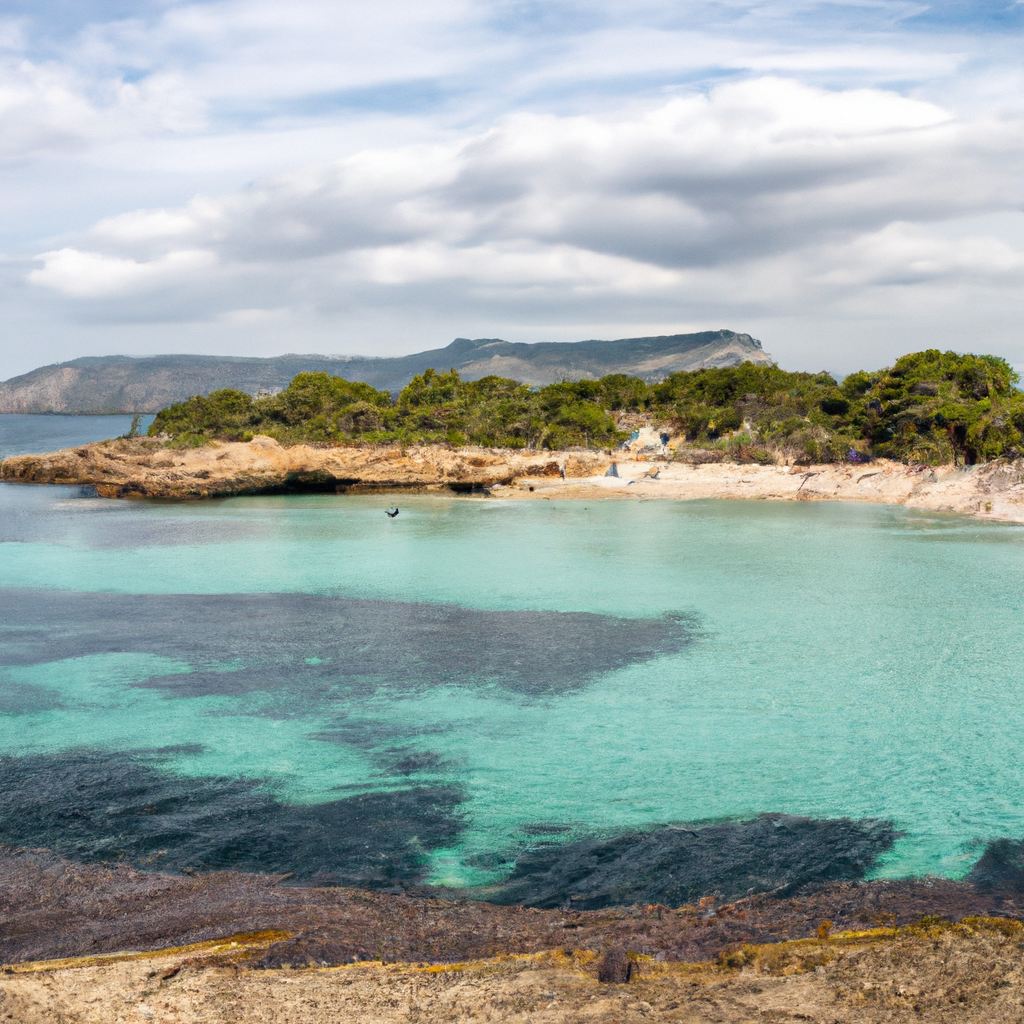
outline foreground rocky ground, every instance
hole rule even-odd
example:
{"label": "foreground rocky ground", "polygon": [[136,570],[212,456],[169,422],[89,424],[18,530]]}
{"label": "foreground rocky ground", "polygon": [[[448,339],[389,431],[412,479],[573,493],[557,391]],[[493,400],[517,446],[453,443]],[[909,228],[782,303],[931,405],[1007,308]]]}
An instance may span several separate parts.
{"label": "foreground rocky ground", "polygon": [[[594,911],[541,910],[441,899],[425,894],[289,886],[284,878],[234,873],[188,876],[141,872],[124,865],[82,866],[41,851],[0,852],[0,1019],[27,1024],[119,1024],[123,1022],[283,1022],[487,1020],[502,1021],[887,1021],[1019,1021],[1024,1014],[1024,940],[1017,892],[946,881],[834,883],[785,900],[763,894],[724,905],[711,897],[681,909],[651,904]],[[600,967],[625,956],[635,967],[630,981],[599,982]]]}
{"label": "foreground rocky ground", "polygon": [[914,467],[882,460],[862,465],[783,466],[701,461],[700,453],[681,452],[673,459],[637,457],[622,453],[522,451],[434,446],[326,447],[296,446],[287,448],[261,435],[250,442],[224,442],[186,450],[167,448],[154,439],[114,440],[46,454],[11,457],[0,464],[0,479],[11,482],[90,485],[103,497],[199,498],[315,490],[343,493],[421,491],[486,492],[506,498],[569,498],[827,500],[871,502],[966,514],[998,520],[1024,522],[1024,461],[969,467]]}
{"label": "foreground rocky ground", "polygon": [[999,1024],[1020,1021],[1024,1004],[1023,940],[1019,921],[975,917],[956,925],[931,921],[903,929],[873,929],[770,945],[746,945],[706,964],[675,963],[633,958],[637,973],[627,982],[602,983],[597,976],[609,957],[576,948],[445,965],[362,963],[354,966],[254,969],[249,962],[280,940],[275,933],[250,935],[158,953],[15,966],[0,974],[0,1018],[28,1024],[121,1024],[152,1021],[187,1024],[232,1024],[420,1021],[571,1022],[734,1022],[773,1021],[862,1022],[939,1021]]}

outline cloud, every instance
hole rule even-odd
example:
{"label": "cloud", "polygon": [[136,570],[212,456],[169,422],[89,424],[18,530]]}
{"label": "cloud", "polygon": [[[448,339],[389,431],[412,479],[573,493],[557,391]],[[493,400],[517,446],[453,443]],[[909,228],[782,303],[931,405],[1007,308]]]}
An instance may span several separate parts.
{"label": "cloud", "polygon": [[912,9],[900,2],[859,5],[738,2],[536,4],[488,0],[440,0],[429,5],[397,0],[384,4],[361,0],[335,5],[318,0],[220,0],[122,5],[82,4],[76,29],[74,8],[57,0],[41,0],[22,18],[0,22],[0,50],[9,54],[0,67],[0,139],[8,156],[75,151],[115,140],[230,134],[253,127],[272,132],[295,123],[336,125],[339,117],[373,114],[428,116],[432,128],[492,120],[521,107],[585,113],[606,100],[699,81],[712,83],[722,75],[804,75],[840,88],[864,80],[907,84],[957,76],[960,103],[967,102],[966,79],[996,66],[1019,69],[1012,38],[978,40],[962,35],[893,38],[892,27]]}
{"label": "cloud", "polygon": [[210,251],[194,250],[175,250],[149,262],[145,262],[70,248],[41,254],[42,267],[31,271],[28,276],[30,282],[52,289],[66,296],[82,299],[104,298],[134,294],[183,283],[200,271],[207,271],[215,264],[215,256]]}
{"label": "cloud", "polygon": [[[212,282],[224,281],[223,309],[235,309],[247,286],[277,307],[301,299],[312,308],[335,308],[359,289],[378,288],[400,302],[403,290],[428,285],[451,298],[503,295],[509,302],[561,297],[569,306],[598,292],[637,298],[706,292],[717,269],[736,278],[729,286],[736,300],[772,305],[771,292],[793,298],[896,280],[966,279],[1004,282],[1019,271],[1020,254],[1005,242],[980,239],[956,244],[929,240],[929,224],[1024,205],[1024,187],[1017,173],[1024,151],[1020,122],[965,123],[937,105],[878,89],[831,91],[773,77],[723,85],[710,92],[677,97],[625,118],[520,113],[449,144],[364,151],[344,160],[281,175],[219,197],[201,197],[180,208],[137,211],[101,220],[76,247],[43,254],[31,282],[86,300],[175,287],[187,309],[191,289],[201,293],[207,313]],[[799,275],[792,288],[781,286],[787,275]],[[776,280],[762,292],[757,280]]]}
{"label": "cloud", "polygon": [[831,267],[824,274],[809,276],[822,284],[850,288],[871,285],[909,285],[949,281],[1018,287],[1024,284],[1024,250],[1014,248],[1001,239],[983,235],[969,235],[953,239],[935,237],[919,226],[898,222],[877,231],[858,237],[842,251],[834,254]]}
{"label": "cloud", "polygon": [[196,131],[204,122],[203,104],[191,93],[177,75],[156,74],[137,84],[115,78],[93,83],[85,83],[72,70],[52,65],[40,65],[14,57],[0,58],[0,160],[21,160],[42,154],[78,151],[102,141],[162,133]]}
{"label": "cloud", "polygon": [[473,289],[479,293],[498,291],[530,299],[542,292],[555,295],[566,292],[579,296],[593,293],[642,295],[655,293],[678,286],[682,282],[678,274],[663,268],[568,245],[507,244],[495,243],[455,247],[429,243],[384,247],[354,252],[346,267],[347,276],[380,285],[396,287],[446,282]]}

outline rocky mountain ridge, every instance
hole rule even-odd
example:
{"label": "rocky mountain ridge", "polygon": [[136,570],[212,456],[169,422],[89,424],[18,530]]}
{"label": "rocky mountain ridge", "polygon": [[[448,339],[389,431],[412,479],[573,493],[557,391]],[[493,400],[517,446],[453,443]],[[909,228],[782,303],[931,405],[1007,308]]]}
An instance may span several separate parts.
{"label": "rocky mountain ridge", "polygon": [[457,369],[464,379],[475,380],[491,374],[512,378],[534,386],[623,372],[655,383],[675,371],[738,365],[745,361],[766,364],[773,362],[756,339],[726,329],[668,336],[568,343],[515,343],[497,339],[457,339],[446,347],[394,358],[291,355],[268,358],[189,355],[88,357],[42,367],[0,383],[0,413],[83,413],[152,412],[195,395],[229,387],[252,394],[283,389],[298,372],[323,371],[355,381],[364,381],[377,388],[398,391],[426,369]]}

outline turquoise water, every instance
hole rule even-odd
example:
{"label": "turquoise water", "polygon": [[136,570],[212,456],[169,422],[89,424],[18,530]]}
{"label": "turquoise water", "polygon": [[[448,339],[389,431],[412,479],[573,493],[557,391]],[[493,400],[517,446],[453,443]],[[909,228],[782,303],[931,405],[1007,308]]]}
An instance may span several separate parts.
{"label": "turquoise water", "polygon": [[[80,496],[74,489],[0,486],[0,583],[10,620],[0,632],[0,753],[20,757],[77,750],[163,750],[160,770],[188,778],[251,778],[293,805],[416,786],[458,787],[464,819],[457,840],[429,851],[431,881],[455,884],[486,882],[532,822],[567,825],[569,835],[665,822],[750,817],[762,812],[889,818],[905,833],[875,874],[963,876],[991,838],[1024,836],[1024,635],[1021,630],[1024,533],[1019,527],[877,506],[821,503],[505,501],[479,498],[401,497],[399,518],[385,518],[382,498],[320,495],[185,503],[114,502]],[[44,596],[78,594],[91,615],[88,650],[56,638],[71,614]],[[424,605],[469,609],[454,631],[409,632],[402,623]],[[143,639],[198,599],[166,595],[204,595],[201,640],[187,624],[155,645]],[[318,595],[355,618],[335,630],[314,605],[297,605],[286,595]],[[515,671],[486,661],[490,633],[511,662],[536,647],[543,661]],[[242,635],[245,596],[267,623]],[[526,612],[591,613],[602,618],[528,617]],[[630,638],[653,622],[651,640],[633,650]],[[347,650],[372,658],[362,669],[347,667]],[[539,687],[542,663],[565,658]]]}

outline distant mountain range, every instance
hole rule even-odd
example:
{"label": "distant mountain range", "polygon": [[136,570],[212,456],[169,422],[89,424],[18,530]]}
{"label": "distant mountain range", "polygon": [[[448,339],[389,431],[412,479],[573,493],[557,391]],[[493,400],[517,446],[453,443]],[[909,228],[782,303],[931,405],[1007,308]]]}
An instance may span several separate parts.
{"label": "distant mountain range", "polygon": [[623,373],[656,383],[675,371],[738,365],[746,360],[769,365],[773,360],[750,335],[721,330],[680,335],[568,343],[512,343],[497,339],[457,339],[447,347],[394,358],[332,357],[317,355],[287,355],[269,358],[187,355],[86,357],[37,369],[0,383],[0,413],[77,413],[152,412],[188,397],[230,387],[253,394],[283,389],[299,371],[322,371],[397,392],[427,368],[458,370],[463,379],[472,380],[493,374],[537,385]]}

